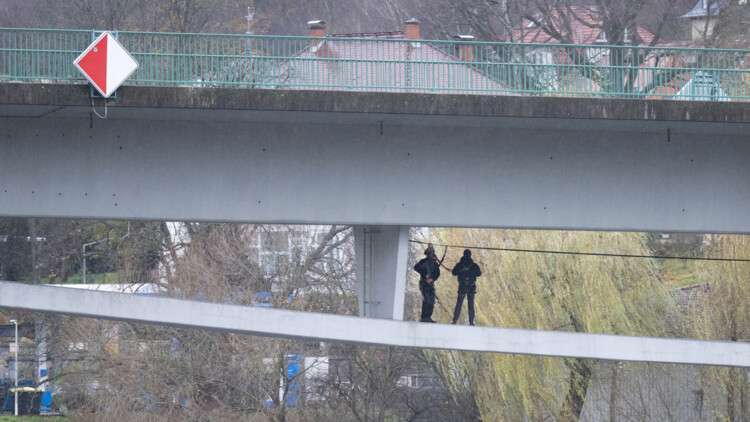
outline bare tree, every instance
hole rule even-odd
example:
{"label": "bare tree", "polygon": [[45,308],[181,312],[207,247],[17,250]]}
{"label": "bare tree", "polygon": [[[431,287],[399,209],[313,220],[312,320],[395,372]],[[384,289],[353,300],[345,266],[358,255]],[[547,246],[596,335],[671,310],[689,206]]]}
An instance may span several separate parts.
{"label": "bare tree", "polygon": [[[709,34],[704,32],[704,36],[707,46],[717,48],[747,48],[748,40],[750,40],[750,3],[740,0],[734,0],[723,3],[718,16],[713,17],[709,14],[708,19],[714,19],[713,31]],[[709,2],[708,7],[717,1],[716,0]],[[707,23],[706,30],[710,27]]]}
{"label": "bare tree", "polygon": [[71,0],[67,6],[63,8],[56,7],[57,2],[49,2],[47,6],[48,7],[59,11],[58,20],[65,23],[67,27],[86,29],[126,30],[139,19],[135,15],[138,11],[138,0],[115,0],[111,1],[93,0]]}
{"label": "bare tree", "polygon": [[41,27],[50,27],[51,18],[55,11],[47,8],[47,0],[7,0],[0,3],[0,27],[32,28]]}
{"label": "bare tree", "polygon": [[[82,417],[90,411],[105,412],[113,418],[137,418],[150,414],[170,419],[185,414],[201,415],[205,413],[219,415],[262,414],[276,421],[284,421],[291,410],[287,408],[290,397],[301,394],[299,387],[311,369],[324,364],[325,358],[306,360],[297,375],[287,376],[291,363],[289,356],[319,357],[323,352],[318,344],[153,327],[70,318],[66,318],[55,336],[58,360],[63,363],[56,378],[62,386],[69,409]],[[192,224],[190,241],[178,254],[174,241],[164,244],[174,248],[163,256],[171,269],[159,283],[173,296],[239,304],[350,313],[356,312],[356,299],[351,296],[353,291],[350,251],[351,228],[338,226],[323,228],[216,225]],[[113,400],[115,394],[120,402]]]}

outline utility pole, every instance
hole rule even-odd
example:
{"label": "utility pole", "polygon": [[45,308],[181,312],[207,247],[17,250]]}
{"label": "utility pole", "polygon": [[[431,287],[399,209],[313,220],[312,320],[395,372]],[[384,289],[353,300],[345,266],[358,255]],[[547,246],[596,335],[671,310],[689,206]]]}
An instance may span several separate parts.
{"label": "utility pole", "polygon": [[14,415],[18,417],[18,356],[20,348],[18,342],[18,321],[14,319],[9,321],[15,325],[15,353],[14,376]]}
{"label": "utility pole", "polygon": [[247,14],[245,17],[247,20],[247,30],[245,34],[248,36],[246,43],[247,47],[247,53],[248,55],[252,55],[252,39],[249,37],[252,35],[251,28],[251,23],[253,18],[253,14],[251,11],[251,7],[247,7]]}
{"label": "utility pole", "polygon": [[248,7],[247,10],[247,14],[245,17],[247,20],[247,24],[248,24],[247,28],[246,35],[252,35],[251,28],[251,22],[253,19],[253,14],[251,11],[251,7]]}

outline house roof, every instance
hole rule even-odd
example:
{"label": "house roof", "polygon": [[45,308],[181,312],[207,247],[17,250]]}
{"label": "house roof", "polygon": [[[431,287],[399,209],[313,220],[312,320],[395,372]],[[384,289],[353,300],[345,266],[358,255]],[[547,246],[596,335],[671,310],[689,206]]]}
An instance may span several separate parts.
{"label": "house roof", "polygon": [[681,308],[688,308],[697,305],[700,300],[711,293],[710,285],[706,284],[699,284],[687,286],[672,290],[670,292],[672,296]]}
{"label": "house roof", "polygon": [[[541,21],[543,26],[548,25],[565,35],[569,36],[574,44],[606,44],[606,34],[602,37],[602,20],[601,15],[595,7],[589,6],[572,6],[568,9],[571,14],[561,14],[557,9],[548,16],[536,15],[535,19]],[[521,27],[515,31],[517,42],[526,43],[559,43],[561,42],[545,31],[543,27],[536,26],[533,20],[524,19]],[[653,34],[641,27],[637,27],[638,36],[643,43],[650,44],[654,38]]]}
{"label": "house roof", "polygon": [[390,39],[405,39],[405,31],[386,31],[384,32],[355,33],[351,33],[331,34],[327,37],[342,38],[367,38]]}
{"label": "house roof", "polygon": [[[639,94],[651,99],[673,98],[693,77],[693,72],[687,70],[690,57],[683,54],[664,54],[660,49],[655,49],[642,58],[642,62],[622,74],[622,79],[623,86]],[[601,78],[607,79],[606,74],[602,75],[596,68],[583,72],[572,71],[559,73],[556,83],[577,91],[583,90],[587,92],[605,92]],[[557,47],[551,45],[543,48],[548,64],[552,63],[566,67],[576,68],[575,59],[571,57],[571,52],[581,52],[581,49],[571,49],[567,47]],[[589,65],[605,67],[609,66],[611,52],[608,48],[594,49],[595,54],[587,55],[582,59]],[[631,62],[626,62],[627,67],[633,66]]]}
{"label": "house roof", "polygon": [[[637,89],[644,90],[650,95],[646,98],[655,99],[673,98],[692,78],[692,72],[679,72],[675,69],[683,68],[687,66],[684,56],[680,56],[652,54],[648,56],[635,75],[636,79],[633,84]],[[657,69],[663,69],[664,73],[660,74],[654,71]]]}
{"label": "house roof", "polygon": [[[708,16],[707,1],[705,0],[698,0],[694,7],[684,15],[680,16],[680,18],[704,18]],[[717,1],[711,1],[710,10],[711,16],[717,16],[719,13],[721,8],[726,2],[726,0],[719,0]]]}
{"label": "house roof", "polygon": [[[6,339],[14,339],[15,335],[15,324],[9,324],[7,325],[0,325],[0,338]],[[18,327],[18,332],[19,340],[23,337],[33,337],[33,325],[19,324]]]}
{"label": "house roof", "polygon": [[403,41],[404,31],[329,35],[321,41],[315,41],[280,66],[278,77],[287,85],[314,90],[392,91],[462,93],[473,91],[478,94],[493,94],[509,88],[460,58],[458,51],[452,51],[452,47],[460,48],[453,44],[434,44],[418,40]]}

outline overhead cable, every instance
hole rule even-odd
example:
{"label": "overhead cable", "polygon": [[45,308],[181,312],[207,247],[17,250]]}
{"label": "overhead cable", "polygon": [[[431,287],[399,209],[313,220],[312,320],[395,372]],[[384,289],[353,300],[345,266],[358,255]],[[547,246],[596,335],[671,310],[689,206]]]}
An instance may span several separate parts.
{"label": "overhead cable", "polygon": [[431,242],[427,242],[411,239],[410,238],[409,243],[428,244],[438,247],[454,248],[480,250],[497,251],[528,253],[550,254],[567,255],[589,256],[606,257],[631,258],[663,259],[682,260],[711,261],[734,262],[750,262],[750,259],[732,258],[693,257],[680,257],[652,255],[620,254],[599,253],[591,252],[555,251],[547,250],[539,250],[512,248],[505,248],[459,245],[442,244]]}

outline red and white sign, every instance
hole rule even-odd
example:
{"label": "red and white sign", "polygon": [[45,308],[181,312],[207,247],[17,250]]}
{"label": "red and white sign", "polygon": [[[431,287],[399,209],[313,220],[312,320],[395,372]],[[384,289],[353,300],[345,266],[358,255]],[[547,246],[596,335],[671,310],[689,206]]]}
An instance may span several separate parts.
{"label": "red and white sign", "polygon": [[108,98],[138,67],[138,63],[110,32],[104,32],[73,62],[79,71],[85,76],[103,97]]}

